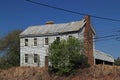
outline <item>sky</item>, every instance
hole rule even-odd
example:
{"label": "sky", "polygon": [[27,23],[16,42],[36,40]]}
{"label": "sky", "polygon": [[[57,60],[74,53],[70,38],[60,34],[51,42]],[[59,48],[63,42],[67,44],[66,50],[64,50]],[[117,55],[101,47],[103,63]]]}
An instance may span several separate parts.
{"label": "sky", "polygon": [[[0,0],[0,38],[4,36],[9,32],[18,29],[23,30],[32,25],[42,25],[46,23],[44,22],[50,21],[54,21],[54,23],[63,23],[75,21],[78,21],[84,18],[84,15],[80,15],[67,12],[54,9],[39,5],[31,3],[25,0]],[[61,8],[67,9],[73,11],[81,13],[83,13],[96,16],[105,17],[109,18],[116,19],[120,20],[120,0],[80,0],[30,0],[33,1],[38,2],[54,6]],[[91,24],[93,25],[96,32],[96,37],[101,37],[111,35],[120,35],[120,21],[114,21],[102,19],[91,17]],[[95,41],[95,47],[96,49],[112,55],[115,58],[120,57],[120,36],[111,36],[113,37],[100,39]]]}

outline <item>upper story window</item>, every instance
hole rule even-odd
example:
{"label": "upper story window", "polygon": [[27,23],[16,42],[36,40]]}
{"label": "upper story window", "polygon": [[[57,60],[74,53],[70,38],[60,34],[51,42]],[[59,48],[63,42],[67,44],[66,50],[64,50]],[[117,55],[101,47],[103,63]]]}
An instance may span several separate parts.
{"label": "upper story window", "polygon": [[25,63],[28,63],[28,54],[25,54]]}
{"label": "upper story window", "polygon": [[49,41],[49,39],[47,38],[45,38],[45,45],[48,45]]}
{"label": "upper story window", "polygon": [[37,46],[37,38],[34,38],[34,46]]}
{"label": "upper story window", "polygon": [[25,46],[28,46],[28,39],[25,39]]}
{"label": "upper story window", "polygon": [[69,35],[69,38],[72,38],[72,35]]}
{"label": "upper story window", "polygon": [[60,37],[56,37],[56,40],[59,41],[60,41]]}
{"label": "upper story window", "polygon": [[38,61],[38,54],[34,54],[34,63],[37,63]]}

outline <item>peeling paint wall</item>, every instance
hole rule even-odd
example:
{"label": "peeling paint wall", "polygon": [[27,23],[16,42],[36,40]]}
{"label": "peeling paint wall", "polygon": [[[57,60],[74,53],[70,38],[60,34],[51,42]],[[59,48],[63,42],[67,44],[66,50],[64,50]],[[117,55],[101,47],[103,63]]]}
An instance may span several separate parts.
{"label": "peeling paint wall", "polygon": [[[48,54],[48,47],[50,46],[46,45],[45,44],[45,38],[48,38],[49,40],[49,45],[57,38],[55,37],[60,37],[61,41],[62,39],[66,39],[70,36],[73,36],[80,39],[83,39],[83,33],[85,31],[81,31],[83,32],[71,33],[62,35],[53,36],[49,36],[37,37],[25,37],[20,39],[20,54],[21,52],[20,57],[20,66],[37,66],[44,67],[45,65],[45,56],[49,55]],[[34,63],[34,54],[38,54],[38,56],[39,60],[38,61],[40,62]],[[25,54],[28,54],[28,63],[25,63]],[[34,46],[34,38],[37,38],[37,46]],[[28,39],[28,46],[25,46],[25,39]]]}

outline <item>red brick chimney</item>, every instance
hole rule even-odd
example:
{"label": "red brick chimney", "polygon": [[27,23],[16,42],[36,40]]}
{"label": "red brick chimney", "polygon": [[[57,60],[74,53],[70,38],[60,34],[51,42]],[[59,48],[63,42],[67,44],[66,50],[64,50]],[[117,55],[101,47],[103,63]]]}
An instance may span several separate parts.
{"label": "red brick chimney", "polygon": [[47,21],[46,24],[54,24],[54,22],[52,21]]}
{"label": "red brick chimney", "polygon": [[90,25],[90,16],[85,16],[85,21],[86,21],[85,25],[84,36],[84,46],[85,50],[84,53],[85,51],[85,56],[88,57],[88,62],[90,65],[94,65],[94,60],[93,47],[93,34],[94,34]]}

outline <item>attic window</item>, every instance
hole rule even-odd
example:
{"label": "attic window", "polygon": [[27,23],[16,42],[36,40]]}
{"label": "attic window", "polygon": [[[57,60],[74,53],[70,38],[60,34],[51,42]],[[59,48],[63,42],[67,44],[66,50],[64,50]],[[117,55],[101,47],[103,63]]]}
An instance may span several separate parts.
{"label": "attic window", "polygon": [[28,46],[28,39],[25,39],[25,46]]}

